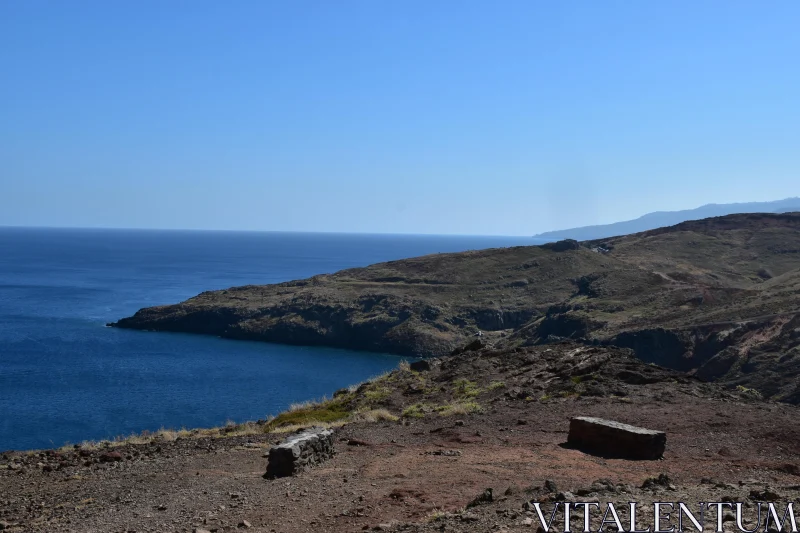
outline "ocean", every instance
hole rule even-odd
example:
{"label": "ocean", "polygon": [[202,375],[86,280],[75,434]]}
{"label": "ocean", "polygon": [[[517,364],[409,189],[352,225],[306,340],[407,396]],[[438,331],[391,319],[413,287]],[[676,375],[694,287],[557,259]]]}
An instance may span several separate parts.
{"label": "ocean", "polygon": [[228,340],[210,336],[132,331],[105,327],[106,323],[128,316],[142,307],[180,302],[201,292],[241,285],[275,283],[388,260],[441,252],[535,244],[532,238],[255,232],[0,228],[0,450],[49,448],[167,428],[208,427],[263,418],[286,409],[291,403],[317,398],[395,367],[400,358],[388,354]]}

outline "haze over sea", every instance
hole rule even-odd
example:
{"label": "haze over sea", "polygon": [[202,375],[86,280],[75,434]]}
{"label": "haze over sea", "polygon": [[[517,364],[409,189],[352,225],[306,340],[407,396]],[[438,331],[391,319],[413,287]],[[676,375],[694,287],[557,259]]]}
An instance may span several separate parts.
{"label": "haze over sea", "polygon": [[387,354],[227,340],[209,336],[132,331],[105,327],[106,323],[132,314],[142,307],[178,302],[204,291],[240,285],[275,283],[377,262],[434,253],[503,246],[536,244],[532,238],[296,233],[16,228],[0,228],[0,450],[46,448],[166,428],[212,427],[232,421],[256,420],[282,411],[292,403],[319,397],[393,368],[400,359]]}

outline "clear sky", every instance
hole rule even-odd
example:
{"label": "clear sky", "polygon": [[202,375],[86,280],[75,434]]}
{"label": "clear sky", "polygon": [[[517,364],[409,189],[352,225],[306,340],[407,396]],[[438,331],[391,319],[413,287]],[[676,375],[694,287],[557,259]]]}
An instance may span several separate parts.
{"label": "clear sky", "polygon": [[800,195],[800,2],[706,1],[394,1],[200,0],[74,1],[0,0],[0,225],[77,226],[529,235],[547,230],[627,219],[652,211],[691,208],[707,203],[771,200]]}

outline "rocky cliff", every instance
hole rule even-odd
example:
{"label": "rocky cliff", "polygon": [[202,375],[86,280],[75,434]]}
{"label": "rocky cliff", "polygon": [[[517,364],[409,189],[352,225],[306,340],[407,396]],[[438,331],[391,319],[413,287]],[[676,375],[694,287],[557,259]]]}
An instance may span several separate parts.
{"label": "rocky cliff", "polygon": [[179,304],[147,308],[112,325],[117,327],[210,334],[231,338],[309,345],[320,345],[420,356],[440,356],[463,344],[480,331],[484,340],[497,345],[535,345],[567,338],[590,344],[609,344],[629,348],[643,360],[758,392],[768,397],[796,403],[800,401],[797,379],[800,366],[800,213],[734,215],[689,222],[633,235],[580,243],[572,241],[546,245],[434,255],[378,264],[281,284],[239,287],[204,293]]}

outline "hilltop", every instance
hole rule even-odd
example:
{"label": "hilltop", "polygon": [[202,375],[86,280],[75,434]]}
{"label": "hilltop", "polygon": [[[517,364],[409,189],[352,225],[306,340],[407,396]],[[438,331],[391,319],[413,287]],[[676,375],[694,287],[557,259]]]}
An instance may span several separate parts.
{"label": "hilltop", "polygon": [[617,235],[636,233],[658,228],[677,224],[685,221],[744,213],[780,213],[800,211],[800,198],[795,197],[776,201],[766,202],[755,202],[724,204],[709,204],[693,209],[674,211],[662,211],[645,214],[637,219],[602,225],[587,226],[546,232],[533,236],[539,239],[556,240],[567,239],[586,240],[606,238]]}
{"label": "hilltop", "polygon": [[415,356],[441,356],[465,344],[479,332],[487,342],[511,346],[537,345],[564,338],[629,348],[642,360],[683,371],[695,371],[700,378],[757,390],[766,397],[800,403],[797,375],[800,370],[800,303],[800,213],[732,215],[689,222],[636,234],[586,242],[565,241],[543,245],[442,254],[388,262],[275,285],[247,286],[203,293],[180,304],[147,308],[112,325],[119,327],[208,334],[231,338],[368,350]]}

